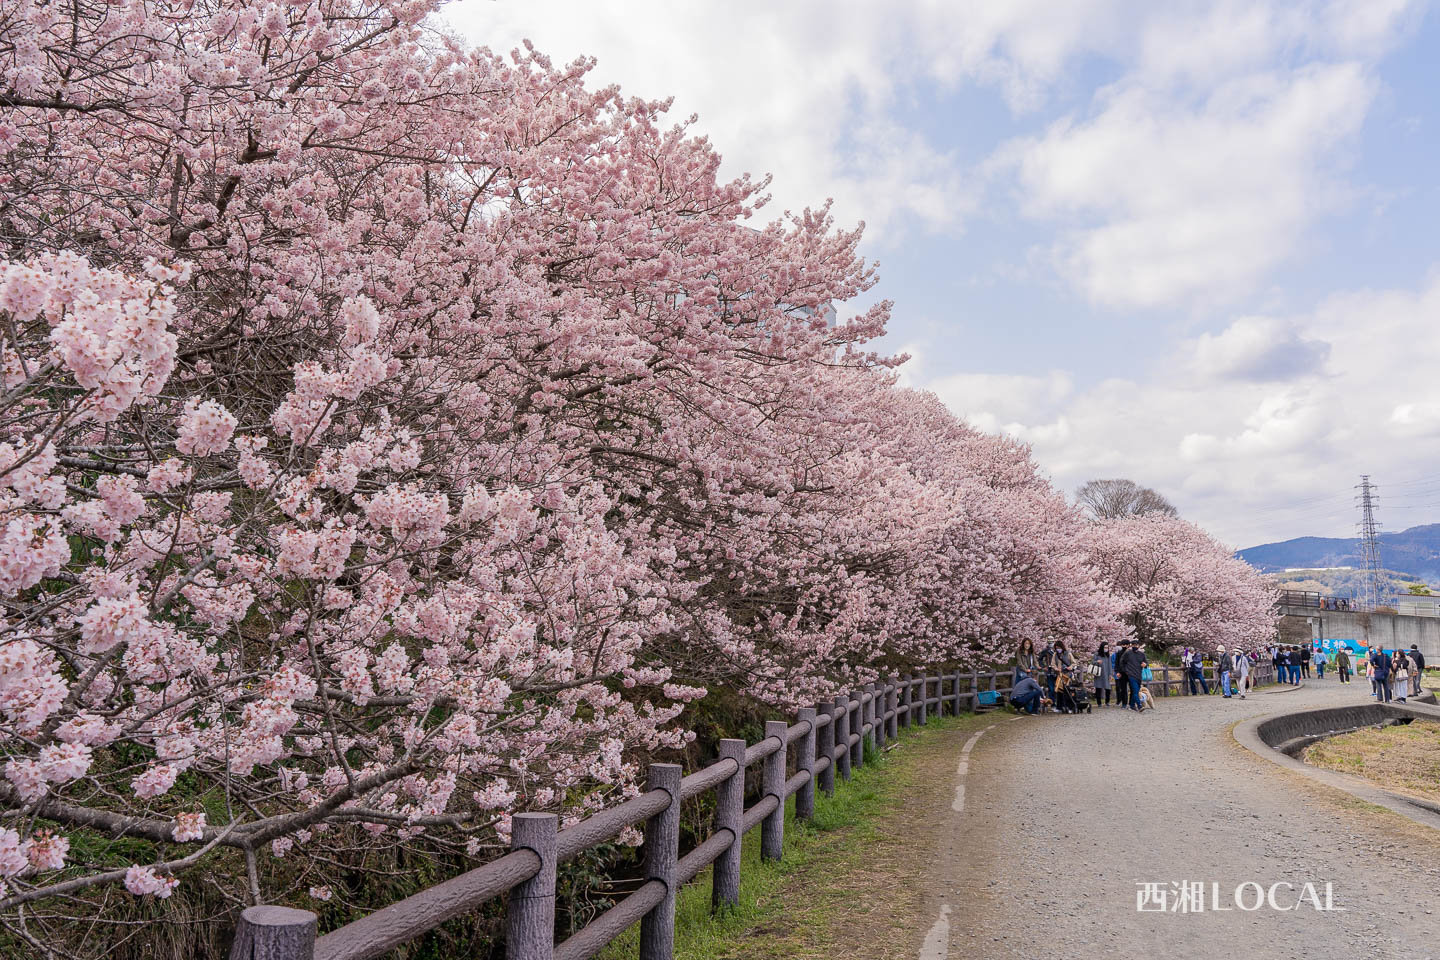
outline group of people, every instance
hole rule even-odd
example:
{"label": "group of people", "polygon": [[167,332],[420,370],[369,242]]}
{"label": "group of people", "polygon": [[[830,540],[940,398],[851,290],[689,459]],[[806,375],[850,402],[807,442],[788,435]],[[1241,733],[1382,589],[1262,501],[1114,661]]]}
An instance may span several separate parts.
{"label": "group of people", "polygon": [[1011,704],[1031,714],[1043,711],[1077,712],[1083,707],[1070,686],[1077,681],[1076,661],[1063,640],[1048,643],[1037,652],[1033,641],[1026,639],[1017,649],[1012,679]]}
{"label": "group of people", "polygon": [[[1308,679],[1311,674],[1312,661],[1316,662],[1319,676],[1323,678],[1326,661],[1325,654],[1313,651],[1309,645],[1275,645],[1270,648],[1269,652],[1275,671],[1276,682],[1299,685],[1302,679]],[[1348,657],[1342,671],[1349,673]]]}
{"label": "group of people", "polygon": [[[1073,713],[1089,708],[1092,687],[1094,705],[1115,706],[1140,712],[1153,705],[1153,698],[1145,683],[1151,679],[1149,660],[1140,641],[1132,640],[1119,643],[1113,651],[1103,642],[1088,662],[1081,663],[1061,640],[1049,643],[1039,650],[1027,639],[1017,649],[1012,676],[1010,702],[1016,709],[1031,714],[1043,712]],[[1222,644],[1214,653],[1219,691],[1225,697],[1245,698],[1254,685],[1253,668],[1257,656],[1237,650],[1230,652]],[[1205,657],[1187,647],[1182,655],[1182,670],[1191,694],[1210,694],[1210,683],[1205,674]]]}
{"label": "group of people", "polygon": [[[1249,690],[1253,688],[1253,668],[1256,661],[1254,655],[1237,650],[1228,652],[1224,645],[1220,645],[1215,652],[1215,663],[1219,689],[1225,698],[1236,696],[1245,700]],[[1206,658],[1202,653],[1187,647],[1182,651],[1181,660],[1182,673],[1191,695],[1210,694],[1210,684],[1205,673]]]}
{"label": "group of people", "polygon": [[1140,641],[1123,642],[1113,651],[1103,642],[1091,658],[1083,663],[1073,655],[1063,641],[1048,643],[1038,651],[1032,641],[1024,640],[1017,649],[1012,677],[1011,704],[1026,713],[1053,712],[1074,713],[1089,709],[1092,695],[1095,705],[1110,706],[1113,700],[1115,706],[1141,711],[1149,704],[1150,694],[1144,685],[1149,664]]}
{"label": "group of people", "polygon": [[[1334,667],[1341,683],[1349,683],[1357,670],[1362,670],[1371,683],[1371,696],[1383,702],[1393,700],[1403,702],[1409,697],[1419,697],[1422,691],[1421,680],[1425,666],[1425,658],[1415,643],[1408,650],[1398,649],[1389,652],[1376,646],[1357,664],[1345,646],[1338,644],[1334,656]],[[1309,646],[1281,645],[1270,648],[1270,655],[1275,665],[1277,682],[1296,684],[1311,676],[1312,662],[1317,678],[1323,679],[1330,660],[1326,652]]]}
{"label": "group of people", "polygon": [[1382,702],[1394,701],[1405,702],[1409,696],[1419,697],[1422,691],[1421,680],[1425,666],[1425,657],[1413,643],[1409,650],[1397,649],[1390,654],[1380,647],[1371,648],[1366,661],[1366,673],[1372,684],[1372,697]]}
{"label": "group of people", "polygon": [[[1076,713],[1089,708],[1092,687],[1095,705],[1113,705],[1141,712],[1153,703],[1145,684],[1150,678],[1150,666],[1142,643],[1133,640],[1120,643],[1112,652],[1104,642],[1089,660],[1082,663],[1060,639],[1038,650],[1029,639],[1017,648],[1009,701],[1016,709],[1031,714],[1043,712]],[[1371,648],[1363,668],[1372,685],[1372,697],[1385,702],[1420,696],[1425,659],[1415,643],[1408,650]],[[1314,671],[1322,680],[1331,661],[1325,651],[1306,645],[1276,645],[1268,649],[1277,682],[1298,685]],[[1237,650],[1232,652],[1220,645],[1213,655],[1219,691],[1226,697],[1245,698],[1254,685],[1253,668],[1259,656]],[[1181,656],[1182,673],[1191,694],[1211,694],[1211,685],[1205,672],[1208,656],[1186,647]],[[1333,663],[1341,683],[1349,683],[1356,669],[1348,649],[1338,645]]]}

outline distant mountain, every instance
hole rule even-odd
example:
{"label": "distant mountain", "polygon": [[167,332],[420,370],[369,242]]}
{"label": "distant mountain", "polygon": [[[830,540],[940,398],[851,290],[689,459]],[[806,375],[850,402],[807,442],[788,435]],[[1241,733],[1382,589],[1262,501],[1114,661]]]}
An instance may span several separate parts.
{"label": "distant mountain", "polygon": [[[1264,572],[1279,572],[1288,568],[1311,569],[1362,565],[1359,538],[1302,537],[1280,542],[1263,544],[1238,551],[1237,555]],[[1380,538],[1380,558],[1383,567],[1393,571],[1400,571],[1429,583],[1440,583],[1440,523],[1411,527],[1399,533],[1381,533]]]}

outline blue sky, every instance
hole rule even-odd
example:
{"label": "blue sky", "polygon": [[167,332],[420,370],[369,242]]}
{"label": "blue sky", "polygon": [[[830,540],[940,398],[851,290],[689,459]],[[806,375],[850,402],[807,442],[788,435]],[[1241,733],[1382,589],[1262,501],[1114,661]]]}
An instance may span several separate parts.
{"label": "blue sky", "polygon": [[556,60],[595,56],[595,77],[643,97],[675,96],[675,119],[694,113],[725,159],[725,171],[774,174],[772,216],[832,198],[841,223],[867,222],[866,253],[883,265],[876,295],[896,303],[887,347],[914,355],[903,376],[982,428],[1029,441],[1042,468],[1067,491],[1094,476],[1128,476],[1161,489],[1188,516],[1237,546],[1297,535],[1349,536],[1356,518],[1352,487],[1365,472],[1379,484],[1385,529],[1440,519],[1440,478],[1430,481],[1440,448],[1440,186],[1435,176],[1440,145],[1440,16],[1416,0],[1316,0],[1312,2],[1045,0],[664,3],[657,0],[458,0],[446,12],[452,26],[473,42],[508,51],[526,37]]}

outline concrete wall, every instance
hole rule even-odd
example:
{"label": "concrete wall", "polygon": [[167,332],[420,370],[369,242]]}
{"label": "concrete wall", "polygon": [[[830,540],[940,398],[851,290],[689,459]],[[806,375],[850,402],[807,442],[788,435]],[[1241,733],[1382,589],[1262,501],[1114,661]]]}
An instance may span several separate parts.
{"label": "concrete wall", "polygon": [[1257,734],[1267,745],[1291,756],[1297,756],[1303,748],[1322,738],[1352,731],[1364,727],[1415,720],[1417,715],[1400,704],[1366,702],[1342,707],[1303,711],[1263,720],[1256,729]]}
{"label": "concrete wall", "polygon": [[1428,663],[1440,664],[1440,617],[1428,617],[1385,614],[1372,614],[1287,606],[1282,608],[1282,613],[1311,620],[1313,638],[1354,639],[1368,646],[1379,645],[1388,650],[1399,647],[1407,649],[1414,643],[1425,656]]}

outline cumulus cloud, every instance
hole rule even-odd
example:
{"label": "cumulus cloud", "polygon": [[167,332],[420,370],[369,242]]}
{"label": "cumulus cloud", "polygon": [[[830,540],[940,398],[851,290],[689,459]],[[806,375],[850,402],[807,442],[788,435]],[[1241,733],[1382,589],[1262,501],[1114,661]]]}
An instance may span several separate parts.
{"label": "cumulus cloud", "polygon": [[1329,171],[1328,151],[1357,133],[1375,93],[1375,83],[1359,64],[1312,65],[1290,73],[1263,73],[1226,82],[1192,105],[1142,85],[1120,85],[1105,92],[1098,114],[1087,120],[1061,119],[1039,137],[1015,141],[997,155],[997,162],[1017,170],[1022,208],[1028,216],[1067,222],[1051,251],[1058,270],[1095,302],[1106,305],[1153,307],[1192,301],[1227,303],[1252,290],[1258,281],[1294,253],[1307,225],[1339,206],[1346,189]]}
{"label": "cumulus cloud", "polygon": [[[677,4],[654,0],[467,0],[449,6],[447,17],[469,39],[505,52],[529,38],[555,59],[596,55],[596,77],[641,96],[674,96],[677,117],[695,112],[725,157],[727,174],[773,172],[777,207],[795,209],[832,197],[842,222],[867,221],[872,248],[910,230],[958,231],[978,209],[1014,191],[1024,212],[1059,232],[1047,249],[1053,268],[1098,304],[1163,306],[1195,298],[1228,303],[1293,254],[1306,226],[1345,197],[1344,185],[1331,171],[1332,152],[1354,134],[1376,93],[1367,64],[1388,49],[1418,15],[1420,0],[1191,0],[1162,4],[1132,0],[985,0],[949,4],[904,0],[882,5],[804,0],[780,4]],[[999,91],[1021,121],[1062,93],[1073,97],[1077,67],[1098,62],[1117,78],[1076,113],[1003,145],[978,166],[937,141],[934,131],[970,121],[910,109],[920,102],[944,104],[946,93],[973,84]]]}
{"label": "cumulus cloud", "polygon": [[1059,424],[1034,428],[1026,426],[1042,420],[1072,394],[1073,382],[1070,375],[1061,371],[1052,371],[1044,375],[1011,375],[967,374],[947,376],[924,383],[924,388],[933,392],[950,408],[981,429],[994,432],[1006,431],[1021,435],[1030,429],[1064,430]]}
{"label": "cumulus cloud", "polygon": [[[984,421],[1032,444],[1038,459],[1065,490],[1096,476],[1125,475],[1167,494],[1186,515],[1239,546],[1302,533],[1345,535],[1354,519],[1348,493],[1362,472],[1385,484],[1424,477],[1440,452],[1440,343],[1440,274],[1439,270],[1418,290],[1361,290],[1332,295],[1304,315],[1288,318],[1243,317],[1207,341],[1208,358],[1181,372],[1176,364],[1158,366],[1139,378],[1106,380],[1090,386],[1045,391],[1042,379],[1015,377],[949,377],[932,384],[958,413],[999,411]],[[1331,359],[1323,366],[1285,380],[1247,375],[1243,357],[1245,344],[1328,344]],[[1390,529],[1434,519],[1435,503],[1425,502],[1406,514],[1398,501],[1383,518]]]}
{"label": "cumulus cloud", "polygon": [[1260,382],[1286,380],[1309,375],[1322,369],[1330,353],[1330,344],[1322,340],[1307,338],[1294,323],[1270,317],[1246,316],[1237,319],[1218,334],[1204,334],[1182,345],[1182,355],[1187,358],[1196,375],[1207,380],[1243,380]]}

